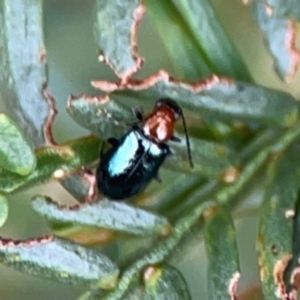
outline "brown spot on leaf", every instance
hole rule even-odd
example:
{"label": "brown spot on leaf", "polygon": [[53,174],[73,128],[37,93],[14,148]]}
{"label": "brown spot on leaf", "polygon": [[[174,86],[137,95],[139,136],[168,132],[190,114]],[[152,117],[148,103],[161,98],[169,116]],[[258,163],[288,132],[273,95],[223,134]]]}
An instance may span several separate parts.
{"label": "brown spot on leaf", "polygon": [[41,50],[40,48],[38,55],[39,55],[38,59],[41,63],[45,64],[47,62],[46,59],[46,50],[47,49],[43,48]]}
{"label": "brown spot on leaf", "polygon": [[54,237],[53,235],[49,235],[45,236],[37,238],[32,238],[24,240],[17,240],[7,239],[0,237],[0,247],[29,247],[37,245],[42,244],[48,243],[52,241]]}
{"label": "brown spot on leaf", "polygon": [[72,102],[78,100],[80,98],[81,98],[88,102],[94,102],[96,101],[102,104],[106,103],[110,101],[110,98],[107,96],[91,96],[84,94],[83,94],[79,96],[70,95],[68,98],[67,103],[67,108],[68,110],[71,106]]}
{"label": "brown spot on leaf", "polygon": [[43,132],[44,138],[46,145],[55,145],[56,143],[53,137],[52,131],[52,127],[57,111],[55,107],[55,100],[53,96],[50,93],[46,85],[45,84],[42,91],[43,95],[47,101],[47,102],[49,106],[49,112],[47,117],[43,126]]}
{"label": "brown spot on leaf", "polygon": [[172,78],[168,72],[164,70],[157,71],[158,72],[143,80],[129,80],[127,83],[121,82],[96,81],[91,82],[92,86],[108,93],[121,90],[128,89],[137,91],[141,90],[145,90],[153,86],[159,82],[164,81],[168,83],[180,84],[180,85],[184,86],[189,89],[193,90],[195,93],[203,90],[207,90],[211,88],[215,85],[221,83],[229,86],[235,83],[231,79],[224,77],[219,77],[214,75],[204,80],[199,81],[195,83],[190,83]]}
{"label": "brown spot on leaf", "polygon": [[[298,267],[294,269],[291,275],[290,282],[295,288],[295,292],[300,289],[300,267]],[[290,294],[292,292],[291,290]]]}
{"label": "brown spot on leaf", "polygon": [[149,266],[145,268],[143,272],[143,278],[144,282],[148,281],[153,276],[157,270],[157,267],[153,266]]}
{"label": "brown spot on leaf", "polygon": [[278,249],[276,245],[274,243],[271,247],[271,250],[272,254],[276,256],[278,253]]}
{"label": "brown spot on leaf", "polygon": [[143,66],[144,60],[138,53],[137,38],[137,33],[139,25],[142,20],[145,13],[145,7],[141,2],[134,10],[132,14],[133,20],[130,30],[130,39],[131,55],[134,62],[131,68],[124,70],[121,67],[119,71],[113,59],[105,55],[105,54],[102,50],[99,52],[98,59],[100,62],[104,62],[110,66],[110,67],[121,80],[122,84],[126,84],[132,75],[136,73]]}
{"label": "brown spot on leaf", "polygon": [[153,266],[148,266],[143,270],[142,277],[144,284],[149,285],[154,284],[157,280],[158,277],[161,276],[162,270],[160,267],[151,265]]}
{"label": "brown spot on leaf", "polygon": [[132,24],[131,29],[131,44],[132,56],[135,61],[136,61],[136,65],[126,71],[121,78],[122,82],[123,83],[124,83],[128,82],[129,78],[139,70],[143,66],[144,60],[143,58],[139,56],[138,52],[137,41],[137,31],[140,24],[144,16],[145,12],[145,6],[141,3],[134,11],[133,13],[134,21]]}
{"label": "brown spot on leaf", "polygon": [[273,274],[274,282],[277,287],[276,294],[280,299],[289,299],[287,291],[285,282],[284,281],[284,272],[289,262],[292,258],[292,255],[288,254],[285,254],[281,259],[277,261],[274,267]]}
{"label": "brown spot on leaf", "polygon": [[205,209],[202,215],[202,217],[203,217],[205,221],[209,220],[209,219],[219,212],[219,208],[216,204],[215,206],[207,207],[209,208]]}
{"label": "brown spot on leaf", "polygon": [[233,274],[229,282],[228,290],[228,294],[229,294],[231,300],[237,300],[236,291],[237,293],[238,284],[241,276],[239,272],[237,272]]}
{"label": "brown spot on leaf", "polygon": [[246,287],[246,289],[241,292],[238,297],[238,300],[264,300],[262,292],[262,290],[261,286],[256,284],[257,285],[253,285]]}
{"label": "brown spot on leaf", "polygon": [[88,189],[88,193],[86,197],[84,202],[88,203],[92,203],[96,201],[97,192],[96,191],[96,180],[95,175],[91,172],[87,170],[82,170],[80,172],[83,178],[87,184],[89,188]]}
{"label": "brown spot on leaf", "polygon": [[225,171],[222,175],[222,180],[226,183],[234,183],[238,178],[240,174],[240,170],[236,167],[231,167],[226,170]]}
{"label": "brown spot on leaf", "polygon": [[295,23],[291,22],[292,21],[287,21],[287,27],[286,32],[285,45],[284,45],[287,49],[290,55],[290,62],[289,71],[286,75],[285,78],[286,82],[291,82],[293,79],[298,67],[300,58],[300,54],[298,49],[296,47],[296,32],[297,32],[296,28]]}
{"label": "brown spot on leaf", "polygon": [[53,206],[60,210],[65,211],[74,211],[79,210],[82,206],[86,205],[82,203],[77,203],[74,205],[68,206],[70,205],[61,205],[58,203],[54,201],[49,197],[42,196],[44,201],[46,202],[48,206]]}

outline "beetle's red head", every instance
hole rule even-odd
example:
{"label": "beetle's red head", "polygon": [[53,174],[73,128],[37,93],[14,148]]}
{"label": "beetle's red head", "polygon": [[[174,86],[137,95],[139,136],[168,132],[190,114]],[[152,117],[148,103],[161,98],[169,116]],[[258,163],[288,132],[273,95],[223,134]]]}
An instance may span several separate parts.
{"label": "beetle's red head", "polygon": [[170,99],[166,98],[164,99],[160,99],[156,101],[155,108],[158,109],[162,107],[163,106],[165,106],[172,110],[174,114],[174,117],[176,121],[180,119],[182,116],[182,110],[178,104],[174,101]]}
{"label": "beetle's red head", "polygon": [[157,142],[162,143],[166,142],[171,139],[175,140],[174,137],[174,128],[175,122],[182,118],[186,139],[188,155],[189,157],[190,165],[193,166],[191,155],[189,140],[187,132],[186,125],[183,113],[181,108],[176,102],[172,100],[167,98],[163,98],[156,101],[155,107],[151,113],[145,117],[142,126],[145,135],[146,135],[153,139]]}

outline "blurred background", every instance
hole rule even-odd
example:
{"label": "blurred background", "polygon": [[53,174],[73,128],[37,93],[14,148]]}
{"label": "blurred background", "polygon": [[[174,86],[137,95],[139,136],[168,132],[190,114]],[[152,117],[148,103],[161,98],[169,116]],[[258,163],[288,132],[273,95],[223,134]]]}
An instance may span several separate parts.
{"label": "blurred background", "polygon": [[[117,79],[107,65],[98,62],[97,51],[93,38],[94,0],[44,0],[44,27],[48,66],[50,91],[57,101],[57,108],[59,112],[54,123],[54,137],[58,143],[63,141],[88,134],[86,130],[77,125],[68,115],[65,110],[66,102],[69,94],[78,95],[82,93],[97,94],[90,84],[90,80],[99,79],[113,80]],[[232,0],[222,1],[212,0],[220,21],[231,38],[244,59],[253,77],[258,84],[287,91],[300,99],[300,78],[299,73],[292,84],[286,84],[280,81],[273,70],[272,61],[263,43],[263,38],[252,18],[249,9],[243,5],[241,0]],[[72,199],[63,189],[60,185],[51,183],[43,186],[34,188],[10,197],[10,209],[9,218],[4,227],[0,229],[0,235],[7,238],[20,239],[40,236],[50,232],[46,222],[31,209],[30,201],[33,195],[38,193],[48,195],[54,199],[61,199],[65,202],[72,203]],[[0,266],[0,300],[33,300],[37,299],[50,300],[72,300],[77,298],[85,289],[56,283],[16,272],[8,268]],[[238,217],[236,221],[240,254],[242,276],[240,290],[258,284],[258,271],[255,253],[255,241],[257,221],[256,213],[249,212],[242,214],[237,213]],[[142,78],[160,69],[166,69],[176,77],[170,62],[161,42],[146,14],[138,32],[139,52],[146,60],[144,67],[136,76]],[[184,275],[188,283],[193,299],[206,300],[206,264],[204,244],[199,239],[190,250],[177,265]],[[260,191],[256,191],[249,196],[255,208],[260,199]],[[0,109],[5,113],[5,106]]]}

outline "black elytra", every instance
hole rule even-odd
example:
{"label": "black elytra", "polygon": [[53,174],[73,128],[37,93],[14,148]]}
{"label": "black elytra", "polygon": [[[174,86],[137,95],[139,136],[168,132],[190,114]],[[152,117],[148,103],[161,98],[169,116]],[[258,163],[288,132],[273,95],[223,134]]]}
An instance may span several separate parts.
{"label": "black elytra", "polygon": [[[119,140],[112,138],[107,141],[113,146],[105,153],[101,153],[101,160],[96,172],[96,179],[99,192],[108,198],[114,200],[123,200],[131,197],[137,194],[145,188],[150,182],[153,179],[159,178],[158,172],[160,167],[163,163],[167,156],[171,154],[169,146],[164,142],[159,142],[151,137],[146,135],[142,125],[136,124]],[[167,105],[174,113],[176,120],[183,116],[181,109],[174,100],[166,99],[161,99],[156,102],[155,110],[159,110],[160,105]],[[186,128],[185,129],[189,159],[192,167],[192,164],[188,138]],[[139,114],[137,116],[141,124],[143,122]],[[172,136],[171,140],[180,141]],[[185,128],[185,122],[183,118],[183,123]]]}

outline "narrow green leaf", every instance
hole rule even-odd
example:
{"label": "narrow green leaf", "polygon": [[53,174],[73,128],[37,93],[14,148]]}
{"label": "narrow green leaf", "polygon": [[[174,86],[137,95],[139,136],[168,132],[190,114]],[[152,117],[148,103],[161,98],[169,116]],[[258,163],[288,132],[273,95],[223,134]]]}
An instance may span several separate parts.
{"label": "narrow green leaf", "polygon": [[187,285],[183,276],[179,271],[179,270],[171,266],[165,266],[161,267],[149,266],[144,272],[145,294],[142,299],[145,300],[190,300],[191,298],[188,290]]}
{"label": "narrow green leaf", "polygon": [[[268,7],[263,3],[254,1],[251,4],[254,17],[259,26],[263,33],[268,47],[274,59],[275,63],[275,69],[279,76],[283,79],[287,81],[291,81],[294,76],[296,71],[299,64],[300,52],[295,46],[296,40],[296,29],[295,25],[289,20],[284,19],[280,18],[273,14],[268,13]],[[299,3],[296,5],[299,6]]]}
{"label": "narrow green leaf", "polygon": [[90,171],[84,168],[80,170],[75,174],[62,180],[60,180],[60,184],[70,193],[71,193],[74,198],[80,202],[85,202],[91,198],[88,197],[92,197],[94,186],[94,175],[90,173]]}
{"label": "narrow green leaf", "polygon": [[33,200],[32,204],[35,211],[48,219],[62,223],[74,223],[108,229],[138,235],[148,235],[168,232],[170,230],[171,226],[166,218],[154,214],[138,208],[132,207],[124,203],[106,200],[103,199],[100,201],[86,205],[81,205],[74,209],[75,208],[60,207],[49,198],[41,196],[36,196]]}
{"label": "narrow green leaf", "polygon": [[5,265],[17,270],[44,278],[48,278],[55,281],[69,283],[69,284],[94,285],[104,289],[110,289],[115,286],[119,273],[118,267],[106,256],[100,252],[98,248],[87,248],[57,237],[49,236],[40,239],[21,241],[14,241],[0,238],[0,262]]}
{"label": "narrow green leaf", "polygon": [[118,77],[125,81],[138,70],[142,67],[143,59],[137,54],[137,28],[144,15],[144,7],[140,2],[140,0],[96,0],[96,12],[95,33],[95,37],[97,45],[101,51],[99,58],[100,61],[104,61],[110,65]]}
{"label": "narrow green leaf", "polygon": [[75,172],[81,167],[94,161],[99,157],[100,141],[97,137],[89,136],[75,140],[69,141],[61,145],[42,148],[36,150],[37,165],[34,171],[27,176],[21,176],[5,170],[0,170],[0,191],[4,193],[9,193],[17,190],[18,189],[32,186],[44,183],[51,180],[59,180],[66,177]]}
{"label": "narrow green leaf", "polygon": [[[142,284],[136,280],[135,281],[131,286],[130,286],[125,294],[122,298],[122,300],[147,300],[145,299],[144,298],[144,288]],[[80,296],[77,300],[98,300],[102,299],[103,295],[102,291],[98,289],[98,290],[89,291]]]}
{"label": "narrow green leaf", "polygon": [[20,129],[15,122],[4,114],[0,114],[0,166],[5,169],[14,173],[21,175],[27,175],[33,171],[36,165],[36,158],[32,146],[26,139]]}
{"label": "narrow green leaf", "polygon": [[190,144],[194,168],[191,168],[188,160],[186,143],[185,142],[185,138],[183,135],[175,134],[181,139],[181,143],[169,143],[173,155],[168,158],[164,164],[164,166],[168,169],[180,172],[195,174],[198,174],[210,177],[216,177],[220,178],[227,168],[234,167],[237,163],[237,154],[232,150],[224,145],[204,140],[194,138],[190,138]]}
{"label": "narrow green leaf", "polygon": [[237,288],[237,284],[240,276],[239,261],[235,230],[233,221],[228,211],[221,207],[216,207],[207,212],[205,216],[204,236],[208,259],[208,299],[224,300],[233,299]]}
{"label": "narrow green leaf", "polygon": [[209,1],[207,0],[179,0],[174,3],[177,3],[182,15],[185,19],[186,24],[190,29],[198,45],[202,48],[205,53],[205,55],[213,67],[216,74],[235,78],[238,80],[247,81],[251,81],[251,76],[239,53],[230,40],[220,23]]}
{"label": "narrow green leaf", "polygon": [[296,122],[299,112],[299,105],[290,94],[279,91],[242,82],[235,82],[227,78],[221,78],[214,76],[206,80],[192,84],[174,79],[165,71],[161,71],[142,81],[133,80],[124,85],[118,83],[102,81],[94,81],[93,85],[103,91],[123,93],[136,98],[152,101],[161,98],[168,97],[174,99],[183,107],[216,119],[229,119],[257,121],[270,125],[274,125],[284,127],[292,125]]}
{"label": "narrow green leaf", "polygon": [[8,217],[9,208],[7,199],[4,195],[0,193],[0,227],[3,226],[6,221]]}
{"label": "narrow green leaf", "polygon": [[202,49],[198,46],[191,33],[185,23],[179,11],[173,2],[169,0],[162,1],[158,0],[146,0],[145,2],[148,13],[158,32],[163,43],[176,70],[178,76],[183,77],[187,80],[195,80],[200,78],[204,78],[212,74],[212,71],[204,57]]}
{"label": "narrow green leaf", "polygon": [[128,124],[132,124],[137,121],[137,120],[133,113],[132,109],[115,101],[107,96],[101,97],[82,95],[83,96],[75,97],[71,96],[68,101],[67,110],[70,115],[76,122],[100,137],[102,140],[106,140],[112,137],[119,138],[130,128]]}
{"label": "narrow green leaf", "polygon": [[[132,109],[113,100],[107,97],[95,97],[84,96],[77,98],[70,98],[68,104],[68,111],[74,120],[103,139],[107,139],[111,137],[119,138],[129,130],[129,124],[133,124],[137,120],[133,113]],[[174,155],[166,160],[165,167],[172,170],[188,173],[196,173],[216,177],[227,168],[236,163],[236,153],[223,145],[191,137],[190,142],[195,168],[191,169],[188,160],[185,136],[176,133],[176,136],[180,137],[182,143],[171,143],[169,144]]]}
{"label": "narrow green leaf", "polygon": [[265,191],[264,200],[260,214],[260,220],[257,241],[257,249],[260,268],[260,275],[265,299],[279,299],[274,295],[278,295],[285,289],[285,284],[282,280],[284,270],[292,253],[292,236],[293,222],[291,218],[288,218],[288,213],[294,210],[295,203],[297,199],[297,195],[299,187],[300,173],[300,166],[299,151],[297,147],[293,146],[270,163],[268,170],[268,177],[265,186]]}
{"label": "narrow green leaf", "polygon": [[52,140],[51,131],[51,123],[55,113],[54,102],[46,87],[47,78],[46,73],[46,52],[43,40],[42,11],[42,7],[43,1],[37,0],[29,0],[25,1],[21,0],[1,0],[0,4],[0,94],[1,98],[5,103],[9,110],[10,115],[16,120],[28,138],[38,147],[45,145],[47,142]]}
{"label": "narrow green leaf", "polygon": [[139,285],[135,285],[129,288],[127,292],[122,299],[123,300],[147,300],[144,297],[144,289],[142,285],[140,283]]}

